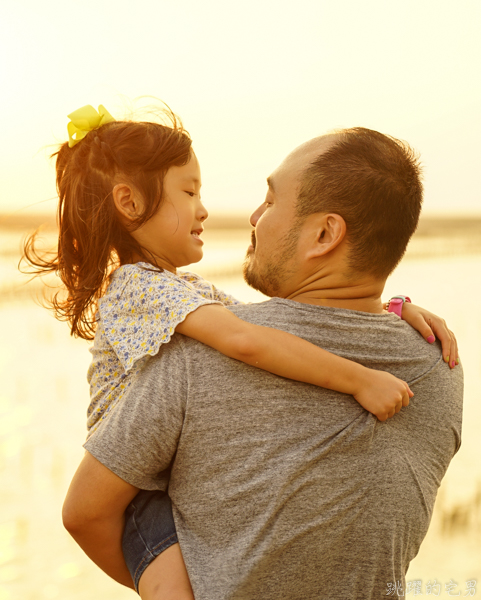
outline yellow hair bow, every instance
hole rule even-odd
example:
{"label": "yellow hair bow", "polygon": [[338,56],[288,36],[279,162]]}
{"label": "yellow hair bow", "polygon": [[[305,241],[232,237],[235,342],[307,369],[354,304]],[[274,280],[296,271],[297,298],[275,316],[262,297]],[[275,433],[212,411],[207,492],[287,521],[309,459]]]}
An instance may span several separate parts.
{"label": "yellow hair bow", "polygon": [[107,123],[114,122],[115,120],[105,108],[103,105],[99,105],[98,113],[92,105],[87,105],[81,108],[80,108],[68,115],[70,121],[67,126],[69,137],[69,147],[71,148],[84,138],[90,131],[94,130]]}

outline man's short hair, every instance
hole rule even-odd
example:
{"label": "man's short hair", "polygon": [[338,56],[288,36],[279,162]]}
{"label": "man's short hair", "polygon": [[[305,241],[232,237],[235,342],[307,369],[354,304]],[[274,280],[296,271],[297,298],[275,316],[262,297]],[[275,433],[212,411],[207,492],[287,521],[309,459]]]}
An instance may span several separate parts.
{"label": "man's short hair", "polygon": [[388,277],[402,258],[409,240],[416,229],[421,209],[423,193],[419,160],[415,152],[404,142],[369,129],[358,127],[334,132],[337,138],[333,145],[316,159],[304,172],[296,206],[297,217],[301,221],[313,213],[336,213],[343,217],[347,226],[346,238],[351,247],[349,258],[350,272],[363,272],[382,278]]}

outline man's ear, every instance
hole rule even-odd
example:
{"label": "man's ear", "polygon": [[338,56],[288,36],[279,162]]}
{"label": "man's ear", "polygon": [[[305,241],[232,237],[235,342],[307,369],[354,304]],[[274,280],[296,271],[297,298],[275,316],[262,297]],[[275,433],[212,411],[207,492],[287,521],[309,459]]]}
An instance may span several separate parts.
{"label": "man's ear", "polygon": [[128,222],[132,222],[139,217],[142,211],[142,207],[138,195],[132,187],[124,183],[120,183],[115,185],[112,191],[112,194],[115,207],[118,212],[120,217]]}
{"label": "man's ear", "polygon": [[341,244],[345,238],[347,229],[345,221],[340,215],[333,213],[324,214],[319,213],[312,216],[312,222],[310,223],[312,235],[311,238],[312,242],[307,254],[307,258],[317,258],[331,252]]}

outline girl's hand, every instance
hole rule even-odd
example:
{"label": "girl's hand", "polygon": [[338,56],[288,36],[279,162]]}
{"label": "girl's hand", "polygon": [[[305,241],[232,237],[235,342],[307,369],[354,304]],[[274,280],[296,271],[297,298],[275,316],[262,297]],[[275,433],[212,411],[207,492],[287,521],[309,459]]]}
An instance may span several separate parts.
{"label": "girl's hand", "polygon": [[410,398],[414,395],[407,384],[389,373],[370,369],[366,369],[366,377],[359,392],[354,394],[354,398],[367,410],[373,414],[381,421],[385,421],[400,411],[403,406],[408,406]]}
{"label": "girl's hand", "polygon": [[421,334],[425,338],[428,343],[434,343],[436,335],[442,344],[442,351],[444,360],[449,364],[450,368],[454,368],[459,362],[457,342],[453,332],[448,329],[445,321],[432,313],[418,306],[408,303],[404,303],[402,309],[402,318]]}

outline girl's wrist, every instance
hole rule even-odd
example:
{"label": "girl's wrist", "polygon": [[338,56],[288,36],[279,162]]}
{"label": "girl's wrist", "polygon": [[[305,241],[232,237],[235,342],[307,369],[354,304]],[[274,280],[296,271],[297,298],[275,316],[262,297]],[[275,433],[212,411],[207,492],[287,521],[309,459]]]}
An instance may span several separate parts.
{"label": "girl's wrist", "polygon": [[361,365],[357,363],[352,363],[353,367],[354,366],[346,379],[346,389],[342,390],[345,393],[355,396],[368,385],[370,378],[370,369]]}

